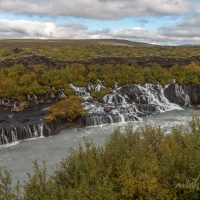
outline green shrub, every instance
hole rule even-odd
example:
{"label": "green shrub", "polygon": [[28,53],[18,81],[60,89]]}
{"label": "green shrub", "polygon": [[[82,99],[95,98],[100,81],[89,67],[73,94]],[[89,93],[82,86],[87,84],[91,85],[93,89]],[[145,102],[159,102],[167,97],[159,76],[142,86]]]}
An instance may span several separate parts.
{"label": "green shrub", "polygon": [[66,159],[61,162],[51,176],[47,175],[45,165],[41,169],[35,161],[34,166],[34,174],[28,176],[28,179],[22,189],[24,192],[21,197],[16,189],[11,187],[10,175],[6,171],[0,173],[0,197],[4,200],[10,199],[31,200],[63,200],[67,199],[94,200],[112,200],[153,199],[199,199],[200,191],[199,192],[200,177],[199,173],[200,169],[200,121],[199,117],[194,117],[190,124],[190,128],[188,130],[182,127],[173,128],[170,134],[165,134],[160,128],[156,128],[148,125],[133,131],[131,127],[127,127],[126,131],[123,134],[117,129],[107,140],[103,147],[98,147],[91,143],[85,142],[85,146],[80,146],[79,149],[71,151]]}
{"label": "green shrub", "polygon": [[83,109],[81,105],[81,101],[80,97],[74,96],[70,96],[68,99],[64,100],[62,100],[52,106],[48,109],[48,115],[44,118],[47,120],[52,121],[57,120],[61,120],[72,121],[78,118],[79,117],[83,116],[85,114]]}
{"label": "green shrub", "polygon": [[[64,89],[64,90],[69,97],[73,94],[68,85],[71,83],[77,86],[84,87],[90,82],[94,83],[99,79],[103,81],[105,86],[109,88],[113,88],[116,81],[119,86],[130,84],[144,84],[145,82],[152,83],[156,83],[167,84],[171,83],[173,79],[176,79],[178,83],[183,84],[191,84],[196,85],[200,83],[200,65],[197,63],[193,63],[187,66],[174,66],[169,69],[162,68],[160,65],[155,64],[150,67],[144,68],[139,67],[133,64],[132,65],[128,64],[112,65],[111,64],[103,65],[99,71],[99,66],[91,66],[87,67],[83,65],[79,64],[75,64],[70,66],[66,66],[60,69],[53,68],[49,69],[45,66],[36,66],[31,68],[27,68],[22,66],[17,65],[10,68],[0,68],[0,97],[12,97],[20,100],[22,96],[25,97],[29,94],[42,95],[49,93],[55,92],[60,89]],[[107,88],[106,90],[98,92],[93,92],[92,96],[98,100],[102,99],[101,97],[109,91]]]}
{"label": "green shrub", "polygon": [[92,90],[91,95],[95,100],[99,101],[102,101],[104,96],[107,94],[111,93],[112,91],[112,89],[110,88],[106,88],[104,89],[103,89],[99,91],[93,91]]}

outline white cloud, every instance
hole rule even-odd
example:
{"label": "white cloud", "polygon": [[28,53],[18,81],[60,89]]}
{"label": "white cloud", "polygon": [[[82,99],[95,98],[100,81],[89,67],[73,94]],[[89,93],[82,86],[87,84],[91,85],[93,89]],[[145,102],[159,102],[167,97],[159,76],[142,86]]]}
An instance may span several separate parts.
{"label": "white cloud", "polygon": [[109,29],[93,30],[94,31],[89,30],[84,24],[74,23],[66,23],[58,25],[51,22],[43,22],[24,20],[0,20],[0,38],[25,38],[56,39],[90,39],[107,38],[126,39],[134,41],[151,43],[158,44],[187,44],[189,43],[200,44],[200,15],[194,15],[171,26],[167,27],[164,26],[157,30],[148,29],[140,27],[136,27],[124,29],[117,29],[113,30]]}
{"label": "white cloud", "polygon": [[173,15],[182,14],[190,11],[196,7],[195,0],[72,0],[74,1],[66,0],[0,0],[0,12],[20,14],[26,14],[31,15],[38,14],[36,15],[55,16],[69,16],[85,18],[100,19],[115,19],[132,16],[154,16]]}
{"label": "white cloud", "polygon": [[[98,38],[114,38],[127,39],[135,41],[147,42],[151,43],[164,44],[195,43],[200,43],[200,4],[195,0],[115,0],[45,0],[0,0],[0,13],[10,14],[8,13],[18,14],[22,19],[25,13],[27,16],[28,14],[27,20],[4,20],[0,19],[0,38],[58,38],[74,39],[87,38],[91,39]],[[52,22],[30,21],[37,18],[31,18],[29,15],[52,17],[56,16],[61,17],[66,16],[105,20],[108,19],[118,19],[126,17],[136,16],[135,19],[139,23],[141,27],[135,27],[123,29],[114,29],[116,30],[104,29],[88,30],[88,27],[83,24],[77,23],[70,23],[56,24]],[[193,11],[194,15],[182,20],[182,21],[173,25],[169,26],[164,25],[157,30],[150,28],[149,29],[141,28],[146,24],[152,25],[152,23],[148,16],[166,16],[179,15],[183,17],[188,16],[185,14],[190,12]]]}
{"label": "white cloud", "polygon": [[[156,30],[158,31],[147,29],[136,29],[134,28],[130,29],[110,31],[110,33],[109,33],[112,37],[117,38],[127,39],[135,41],[151,43],[156,44],[176,45],[179,44],[200,44],[200,26],[197,27],[196,30],[191,32],[191,30],[187,28],[184,30],[176,30],[175,31],[173,27],[164,28],[161,30]],[[166,32],[166,28],[167,30],[169,32]]]}
{"label": "white cloud", "polygon": [[46,39],[47,38],[78,38],[83,37],[82,32],[88,29],[85,25],[73,23],[68,23],[56,26],[54,23],[50,22],[42,22],[23,20],[0,20],[0,38],[38,38],[42,39],[42,38]]}

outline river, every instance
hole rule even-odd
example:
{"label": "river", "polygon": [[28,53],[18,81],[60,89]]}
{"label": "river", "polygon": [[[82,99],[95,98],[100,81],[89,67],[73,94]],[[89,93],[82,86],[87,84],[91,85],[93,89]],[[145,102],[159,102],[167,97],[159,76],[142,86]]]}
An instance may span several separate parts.
{"label": "river", "polygon": [[71,148],[76,148],[85,141],[84,139],[91,141],[98,145],[104,144],[106,138],[117,128],[119,128],[123,131],[128,124],[136,128],[143,125],[147,123],[152,125],[159,126],[167,132],[169,132],[172,127],[182,124],[187,125],[193,113],[200,114],[200,110],[186,109],[187,110],[171,111],[146,117],[140,122],[129,122],[125,123],[111,124],[100,126],[95,127],[77,128],[68,128],[64,130],[60,131],[60,133],[54,136],[46,138],[42,138],[30,140],[23,141],[6,146],[0,148],[0,167],[6,167],[11,173],[14,183],[19,180],[23,182],[23,180],[27,177],[26,174],[32,172],[32,162],[37,159],[40,164],[45,161],[48,171],[50,172],[56,167],[57,163],[67,156],[67,154]]}

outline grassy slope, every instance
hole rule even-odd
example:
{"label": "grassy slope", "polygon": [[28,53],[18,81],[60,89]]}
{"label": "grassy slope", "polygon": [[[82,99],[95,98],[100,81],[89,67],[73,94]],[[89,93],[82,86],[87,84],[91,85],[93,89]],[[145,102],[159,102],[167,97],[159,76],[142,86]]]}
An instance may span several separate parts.
{"label": "grassy slope", "polygon": [[[0,40],[0,59],[11,58],[26,56],[33,54],[42,55],[58,59],[71,60],[83,59],[96,58],[106,56],[122,56],[120,57],[129,56],[147,56],[151,55],[164,56],[175,56],[175,57],[199,55],[200,53],[200,46],[180,46],[176,47],[168,46],[158,46],[142,43],[133,42],[125,40],[108,40]],[[15,48],[18,48],[22,50],[20,53],[16,53],[12,50]]]}

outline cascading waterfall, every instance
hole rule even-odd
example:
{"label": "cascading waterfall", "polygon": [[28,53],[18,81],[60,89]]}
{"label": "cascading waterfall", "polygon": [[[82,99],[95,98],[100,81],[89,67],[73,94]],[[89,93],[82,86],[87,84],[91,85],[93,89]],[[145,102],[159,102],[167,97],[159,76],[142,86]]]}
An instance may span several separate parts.
{"label": "cascading waterfall", "polygon": [[105,88],[105,87],[102,82],[101,80],[97,80],[97,83],[99,84],[89,83],[88,86],[88,90],[90,91],[94,90],[92,91],[99,91]]}
{"label": "cascading waterfall", "polygon": [[[139,88],[139,89],[142,93],[143,98],[146,100],[146,104],[150,105],[154,105],[156,106],[156,110],[161,113],[164,112],[172,110],[182,110],[182,109],[179,105],[169,102],[169,100],[165,97],[164,93],[165,85],[163,88],[163,86],[159,84],[153,85],[155,84],[145,84],[144,86],[138,85],[134,85]],[[186,101],[187,101],[186,97],[185,100]]]}
{"label": "cascading waterfall", "polygon": [[114,109],[110,111],[112,112],[110,113],[117,115],[119,120],[116,122],[124,122],[129,121],[140,120],[140,119],[137,115],[138,110],[136,104],[134,103],[128,103],[128,99],[129,100],[127,95],[122,95],[120,92],[121,87],[117,89],[113,90],[114,91],[110,94],[105,95],[103,99],[104,103],[108,104],[110,107],[114,107]]}
{"label": "cascading waterfall", "polygon": [[84,100],[86,100],[91,97],[89,92],[86,91],[88,90],[84,87],[77,87],[72,84],[69,84],[69,86],[75,93],[75,95],[80,96],[84,98]]}
{"label": "cascading waterfall", "polygon": [[28,125],[21,128],[17,128],[17,127],[10,129],[1,129],[0,132],[0,145],[4,145],[16,142],[20,140],[23,140],[37,138],[46,136],[50,136],[51,134],[51,130],[47,124],[45,123],[39,123],[41,124]]}
{"label": "cascading waterfall", "polygon": [[[106,88],[99,79],[96,84],[92,83],[88,84],[87,88],[74,86],[73,84],[69,84],[69,87],[74,91],[75,95],[82,97],[82,105],[86,113],[83,123],[87,126],[94,126],[111,123],[115,123],[140,120],[142,117],[153,114],[159,113],[176,109],[180,110],[185,106],[190,106],[190,98],[189,96],[182,86],[175,83],[163,86],[159,84],[147,84],[141,85],[135,84],[118,87],[117,82],[111,93],[105,95],[101,102],[95,101],[90,94],[93,91],[100,91]],[[47,107],[43,106],[34,108],[26,113],[19,113],[9,112],[1,110],[0,115],[0,145],[4,145],[27,139],[44,137],[52,135],[52,130],[46,122],[41,118],[47,113]],[[63,88],[55,94],[51,94],[55,97],[66,97]],[[0,104],[8,105],[13,102],[6,99],[0,99]],[[39,97],[33,95],[28,97],[30,101],[37,101]]]}
{"label": "cascading waterfall", "polygon": [[[172,110],[182,110],[183,108],[177,104],[170,102],[168,98],[165,95],[165,90],[168,86],[167,85],[163,86],[159,84],[143,84],[145,85],[134,84],[126,86],[118,87],[116,83],[112,93],[105,95],[102,102],[98,102],[93,100],[90,94],[91,91],[99,91],[104,88],[105,88],[100,80],[98,84],[89,84],[88,87],[89,88],[77,87],[71,84],[69,85],[74,91],[76,95],[81,96],[83,100],[82,104],[86,113],[86,126],[93,126],[105,124],[110,123],[114,123],[130,121],[141,120],[141,116],[146,116],[151,114],[164,112]],[[182,87],[176,84],[176,92],[185,103],[184,105],[186,106],[190,105],[190,98],[186,92],[184,91]]]}

